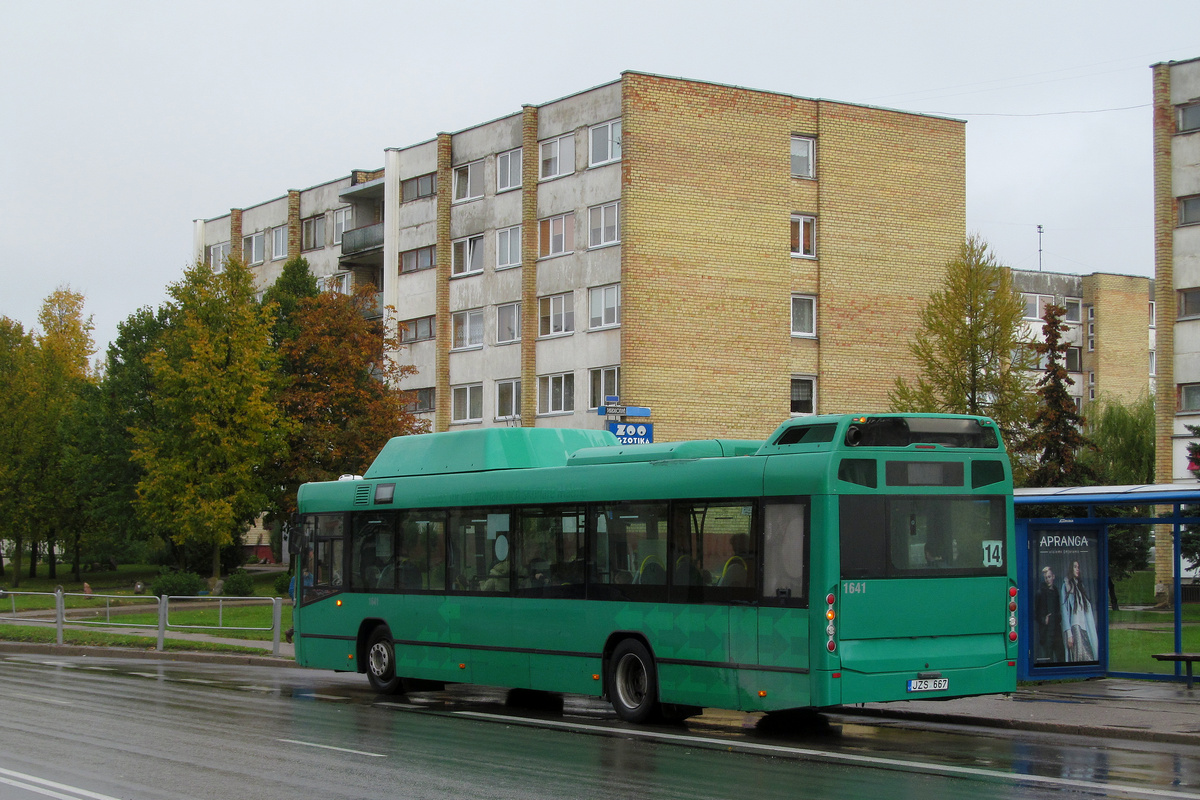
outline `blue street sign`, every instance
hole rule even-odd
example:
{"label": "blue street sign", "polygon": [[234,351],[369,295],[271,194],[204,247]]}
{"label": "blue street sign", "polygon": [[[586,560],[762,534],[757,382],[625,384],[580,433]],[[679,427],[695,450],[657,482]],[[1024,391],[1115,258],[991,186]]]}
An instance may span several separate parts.
{"label": "blue street sign", "polygon": [[653,423],[642,423],[610,422],[607,429],[614,434],[622,444],[648,444],[653,442]]}

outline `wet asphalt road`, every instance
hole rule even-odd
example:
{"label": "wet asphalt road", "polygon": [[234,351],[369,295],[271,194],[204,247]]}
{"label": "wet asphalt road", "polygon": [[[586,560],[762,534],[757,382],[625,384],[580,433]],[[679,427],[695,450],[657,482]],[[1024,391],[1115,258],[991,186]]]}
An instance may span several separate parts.
{"label": "wet asphalt road", "polygon": [[266,667],[26,655],[0,658],[0,799],[139,800],[354,798],[802,798],[806,800],[1069,797],[1200,798],[1200,749],[1187,747],[968,729],[862,725],[837,716],[761,721],[758,716],[712,711],[681,726],[633,727],[617,721],[607,705],[588,698],[519,697],[507,705],[505,692],[474,687],[388,698],[374,695],[361,675]]}

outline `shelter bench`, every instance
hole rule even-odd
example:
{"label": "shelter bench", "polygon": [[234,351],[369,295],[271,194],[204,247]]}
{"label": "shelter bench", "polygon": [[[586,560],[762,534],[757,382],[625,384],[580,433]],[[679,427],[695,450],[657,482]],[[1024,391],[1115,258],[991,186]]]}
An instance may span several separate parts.
{"label": "shelter bench", "polygon": [[1200,661],[1200,653],[1164,653],[1160,654],[1153,654],[1152,657],[1159,661],[1170,661],[1178,663],[1181,662],[1186,665],[1186,685],[1189,690],[1193,687],[1193,663]]}

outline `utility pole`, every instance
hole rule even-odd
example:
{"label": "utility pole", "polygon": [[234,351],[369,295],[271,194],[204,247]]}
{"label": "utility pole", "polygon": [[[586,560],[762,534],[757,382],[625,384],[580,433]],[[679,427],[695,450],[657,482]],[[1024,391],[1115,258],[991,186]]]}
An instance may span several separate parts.
{"label": "utility pole", "polygon": [[1037,229],[1039,244],[1039,251],[1038,249],[1039,257],[1039,272],[1043,271],[1042,270],[1042,243],[1043,225],[1037,225]]}

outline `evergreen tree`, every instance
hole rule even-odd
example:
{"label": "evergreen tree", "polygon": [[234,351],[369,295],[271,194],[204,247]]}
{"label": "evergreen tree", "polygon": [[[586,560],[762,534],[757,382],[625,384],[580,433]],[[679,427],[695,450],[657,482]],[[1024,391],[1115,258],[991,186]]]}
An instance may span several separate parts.
{"label": "evergreen tree", "polygon": [[251,272],[236,259],[229,259],[220,274],[201,262],[188,270],[182,280],[170,286],[168,312],[171,320],[147,360],[153,385],[154,419],[134,422],[134,458],[144,471],[137,490],[137,509],[154,528],[168,531],[176,544],[200,543],[211,549],[213,578],[220,576],[222,546],[236,543],[245,529],[267,504],[264,467],[270,457],[284,447],[287,427],[275,403],[279,363],[270,342],[271,310],[256,303]]}
{"label": "evergreen tree", "polygon": [[274,322],[272,328],[272,342],[278,349],[284,341],[295,340],[301,332],[293,320],[303,300],[316,297],[320,293],[315,279],[311,273],[307,260],[302,257],[297,257],[286,261],[278,278],[264,293],[263,306],[274,305]]}
{"label": "evergreen tree", "polygon": [[985,242],[973,235],[964,242],[957,257],[948,264],[944,288],[931,295],[920,316],[920,324],[910,349],[922,371],[913,386],[898,377],[889,399],[894,410],[902,411],[961,413],[991,416],[1010,438],[1025,425],[1033,407],[1024,373],[1033,367],[1034,357],[1022,339],[1024,303],[1013,288],[1010,271],[999,264]]}
{"label": "evergreen tree", "polygon": [[1028,433],[1015,450],[1030,461],[1023,485],[1040,487],[1082,485],[1093,483],[1095,471],[1079,457],[1082,452],[1095,446],[1082,432],[1083,420],[1067,387],[1074,384],[1065,367],[1065,356],[1070,344],[1061,338],[1068,327],[1062,320],[1067,311],[1063,306],[1052,304],[1047,307],[1043,319],[1043,341],[1035,343],[1032,348],[1045,363],[1044,373],[1037,383],[1039,403]]}

